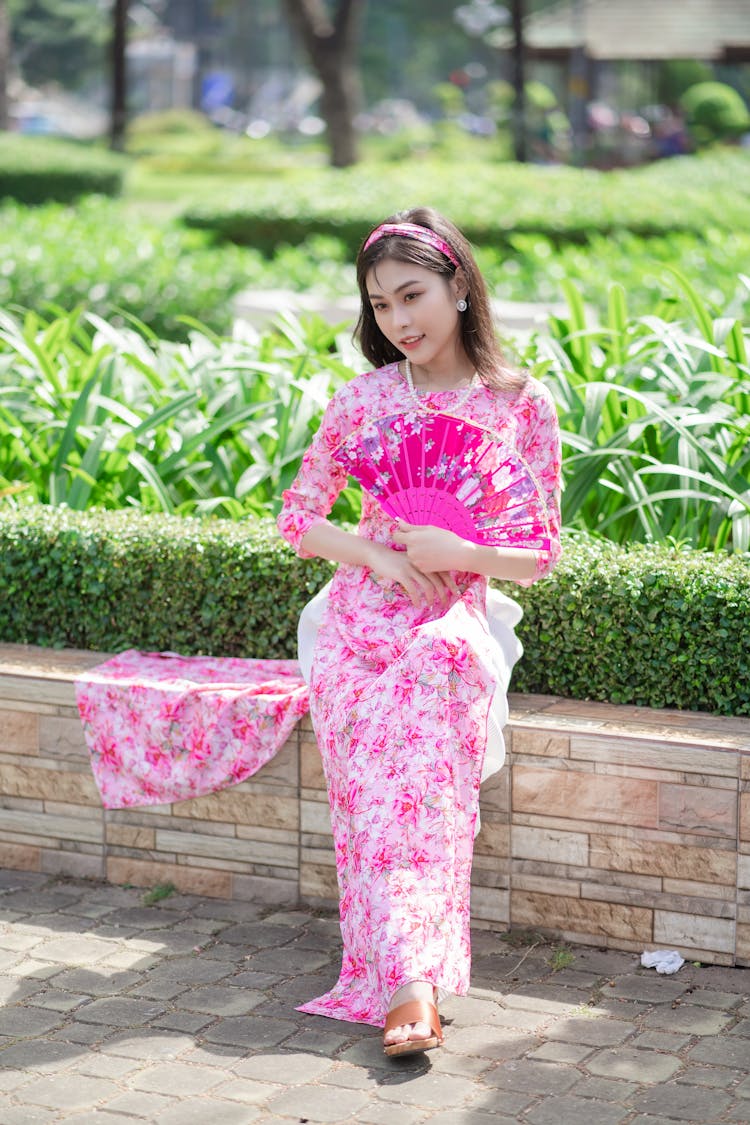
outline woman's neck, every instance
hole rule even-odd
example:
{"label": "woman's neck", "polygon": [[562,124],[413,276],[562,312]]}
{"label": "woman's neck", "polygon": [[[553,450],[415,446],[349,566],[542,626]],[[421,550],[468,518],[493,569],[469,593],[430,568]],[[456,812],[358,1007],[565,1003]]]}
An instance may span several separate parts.
{"label": "woman's neck", "polygon": [[[411,368],[412,380],[415,388],[419,390],[434,390],[438,391],[456,389],[466,386],[473,378],[475,371],[468,358],[465,356],[450,363],[443,363],[436,365],[429,364],[424,366],[412,363]],[[405,377],[405,360],[398,365]]]}

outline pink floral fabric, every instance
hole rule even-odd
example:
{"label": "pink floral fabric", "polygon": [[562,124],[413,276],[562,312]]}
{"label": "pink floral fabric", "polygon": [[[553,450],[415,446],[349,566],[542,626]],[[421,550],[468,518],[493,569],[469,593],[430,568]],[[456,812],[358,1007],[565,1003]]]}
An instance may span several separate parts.
{"label": "pink floral fabric", "polygon": [[308,690],[296,661],[188,657],[167,653],[144,653],[129,650],[76,677],[76,698],[94,775],[104,807],[113,809],[175,802],[204,795],[245,780],[273,757],[289,736],[296,721],[308,710]]}
{"label": "pink floral fabric", "polygon": [[[447,609],[413,605],[402,589],[361,566],[341,565],[336,572],[318,634],[312,666],[310,708],[326,775],[334,838],[344,952],[340,978],[331,991],[301,1006],[301,1011],[382,1026],[393,991],[412,980],[428,980],[444,992],[462,994],[468,990],[470,965],[469,897],[474,831],[490,704],[495,687],[492,640],[486,621],[487,579],[467,572],[453,574],[460,592]],[[286,491],[277,526],[300,555],[303,534],[326,517],[348,477],[333,455],[346,435],[369,419],[414,407],[396,364],[355,378],[334,396],[292,487]],[[460,412],[503,436],[531,467],[547,499],[551,544],[539,561],[537,576],[548,573],[559,555],[560,440],[554,406],[543,385],[531,379],[520,395],[479,388]],[[392,546],[396,524],[365,491],[359,534]],[[461,393],[441,392],[427,396],[435,407],[448,412]]]}

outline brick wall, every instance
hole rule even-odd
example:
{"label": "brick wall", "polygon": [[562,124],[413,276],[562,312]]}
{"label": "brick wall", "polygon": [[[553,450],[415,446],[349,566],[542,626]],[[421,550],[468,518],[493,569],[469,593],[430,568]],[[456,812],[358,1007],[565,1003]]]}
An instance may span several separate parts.
{"label": "brick wall", "polygon": [[[482,787],[481,828],[474,852],[472,915],[475,925],[498,929],[521,928],[585,944],[629,950],[676,948],[689,958],[713,963],[750,965],[750,720],[595,704],[537,696],[512,696],[508,765]],[[73,676],[103,659],[101,654],[0,645],[0,867],[100,878],[144,887],[171,880],[181,891],[279,904],[334,904],[336,882],[324,779],[309,717],[300,722],[279,754],[250,780],[217,794],[171,805],[119,811],[101,809],[74,701]]]}

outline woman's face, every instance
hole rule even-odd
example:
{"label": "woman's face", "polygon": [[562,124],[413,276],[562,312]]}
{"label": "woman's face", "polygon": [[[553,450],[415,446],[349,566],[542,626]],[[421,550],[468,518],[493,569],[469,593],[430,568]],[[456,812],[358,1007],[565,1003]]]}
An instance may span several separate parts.
{"label": "woman's face", "polygon": [[384,336],[400,351],[427,374],[450,373],[465,358],[460,340],[460,315],[456,308],[456,300],[465,294],[465,285],[460,276],[447,278],[424,267],[388,258],[380,261],[367,275],[367,291],[377,324]]}

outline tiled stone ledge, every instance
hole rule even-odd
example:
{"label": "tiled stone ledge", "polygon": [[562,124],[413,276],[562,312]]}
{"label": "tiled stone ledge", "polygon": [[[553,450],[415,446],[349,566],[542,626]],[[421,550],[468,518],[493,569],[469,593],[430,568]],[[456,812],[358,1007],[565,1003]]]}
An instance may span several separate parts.
{"label": "tiled stone ledge", "polygon": [[[552,697],[512,695],[508,766],[482,787],[482,829],[475,848],[472,914],[474,924],[495,929],[522,928],[580,943],[629,950],[676,948],[692,960],[750,966],[750,720],[579,702]],[[103,654],[0,645],[0,866],[100,878],[143,886],[169,881],[188,892],[278,903],[333,903],[337,893],[324,778],[309,718],[300,722],[279,754],[250,780],[215,795],[170,805],[123,811],[103,811],[92,777],[74,699],[73,676],[103,660]]]}

